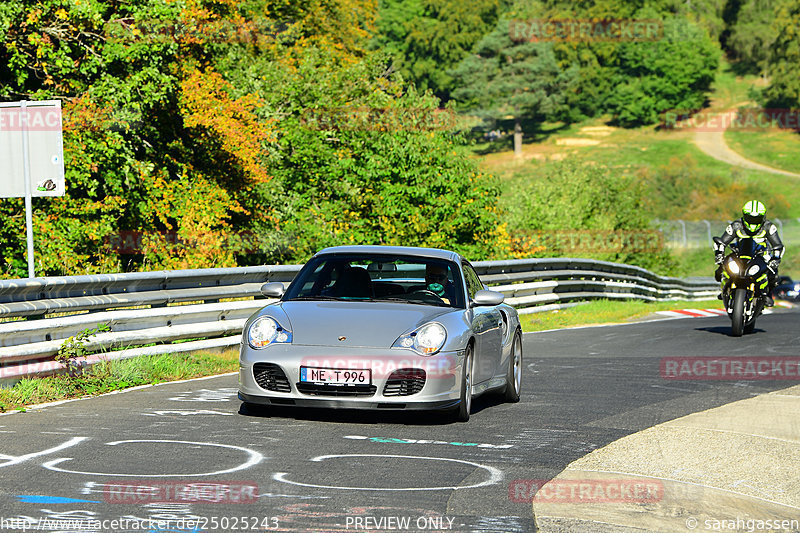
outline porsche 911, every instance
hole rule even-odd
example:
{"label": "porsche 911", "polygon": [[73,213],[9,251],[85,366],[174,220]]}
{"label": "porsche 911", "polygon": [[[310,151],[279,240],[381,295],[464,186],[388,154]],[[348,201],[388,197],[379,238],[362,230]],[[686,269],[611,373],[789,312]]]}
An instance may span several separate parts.
{"label": "porsche 911", "polygon": [[281,282],[266,283],[261,290],[264,296],[278,300],[255,313],[244,326],[240,350],[239,399],[247,405],[400,410],[436,410],[448,413],[458,421],[469,420],[473,397],[493,390],[510,402],[519,402],[522,370],[522,333],[517,310],[503,302],[504,294],[487,289],[471,264],[457,253],[435,249],[382,246],[345,246],[322,249],[306,263],[287,288]]}

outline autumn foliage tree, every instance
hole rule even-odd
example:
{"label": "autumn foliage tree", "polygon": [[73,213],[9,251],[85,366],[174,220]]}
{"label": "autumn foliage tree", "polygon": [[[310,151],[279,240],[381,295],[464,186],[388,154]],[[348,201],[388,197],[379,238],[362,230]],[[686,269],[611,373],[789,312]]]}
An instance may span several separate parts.
{"label": "autumn foliage tree", "polygon": [[[284,0],[132,0],[126,3],[109,0],[11,0],[0,5],[0,34],[7,46],[0,50],[0,98],[7,100],[60,98],[64,104],[66,196],[34,201],[37,273],[51,275],[163,268],[191,268],[302,260],[322,245],[353,242],[443,245],[487,257],[505,241],[497,231],[496,188],[471,162],[453,125],[427,124],[425,116],[437,116],[438,100],[408,90],[389,72],[381,54],[368,51],[377,12],[377,0],[313,0],[307,3]],[[24,227],[20,200],[0,200],[0,249],[5,277],[24,276]],[[349,106],[366,109],[358,125],[308,124],[309,115]],[[114,246],[130,239],[132,247]]]}

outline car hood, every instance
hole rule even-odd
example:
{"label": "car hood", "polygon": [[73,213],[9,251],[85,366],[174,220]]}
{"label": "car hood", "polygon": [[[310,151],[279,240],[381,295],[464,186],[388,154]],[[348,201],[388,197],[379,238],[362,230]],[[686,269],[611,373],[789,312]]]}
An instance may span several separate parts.
{"label": "car hood", "polygon": [[291,325],[293,344],[315,346],[350,346],[387,348],[391,346],[398,337],[408,331],[455,309],[423,305],[395,303],[365,302],[300,301],[296,302],[288,301],[280,304]]}

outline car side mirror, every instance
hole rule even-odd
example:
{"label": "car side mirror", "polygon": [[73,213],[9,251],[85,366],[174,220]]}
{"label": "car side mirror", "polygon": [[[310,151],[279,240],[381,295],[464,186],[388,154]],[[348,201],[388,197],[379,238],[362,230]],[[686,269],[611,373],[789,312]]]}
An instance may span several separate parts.
{"label": "car side mirror", "polygon": [[505,296],[499,292],[488,290],[477,290],[471,304],[472,307],[481,306],[493,306],[501,304],[504,300]]}
{"label": "car side mirror", "polygon": [[280,298],[285,294],[285,289],[283,283],[279,282],[270,282],[262,285],[261,290],[262,295],[268,298]]}

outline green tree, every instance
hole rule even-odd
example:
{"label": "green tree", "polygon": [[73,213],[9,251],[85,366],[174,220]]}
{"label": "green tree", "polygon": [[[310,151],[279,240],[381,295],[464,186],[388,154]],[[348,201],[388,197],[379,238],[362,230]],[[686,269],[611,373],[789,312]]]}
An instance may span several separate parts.
{"label": "green tree", "polygon": [[701,107],[708,93],[720,55],[719,47],[704,28],[712,26],[717,34],[722,24],[722,8],[720,0],[706,0],[688,3],[676,0],[641,0],[634,2],[618,0],[601,0],[589,2],[567,2],[563,0],[528,1],[512,12],[514,20],[606,21],[633,20],[659,21],[664,33],[659,38],[638,41],[597,38],[569,38],[552,42],[559,68],[578,68],[580,73],[565,93],[564,119],[569,121],[610,112],[622,126],[656,122],[659,113],[669,109],[695,109]]}
{"label": "green tree", "polygon": [[418,90],[431,89],[436,96],[445,101],[449,100],[450,94],[454,88],[454,81],[449,71],[468,55],[474,44],[494,27],[500,15],[508,9],[511,0],[475,0],[467,2],[459,0],[382,0],[380,4],[376,45],[384,51],[393,55],[396,66],[405,79],[414,84]]}
{"label": "green tree", "polygon": [[730,33],[726,41],[726,46],[732,57],[738,61],[743,70],[757,74],[766,75],[767,71],[770,50],[778,34],[776,26],[776,18],[778,7],[786,2],[782,0],[746,0],[738,11],[735,23],[731,27]]}
{"label": "green tree", "polygon": [[778,8],[776,38],[771,48],[768,69],[770,76],[770,83],[763,93],[768,108],[800,108],[800,76],[798,76],[798,65],[800,65],[800,17],[800,5],[795,2],[788,2]]}
{"label": "green tree", "polygon": [[401,82],[393,77],[383,56],[373,55],[341,68],[333,68],[329,50],[309,47],[294,68],[268,61],[251,65],[238,88],[244,91],[248,79],[259,87],[269,113],[279,114],[278,141],[271,162],[272,180],[254,191],[263,202],[261,207],[276,218],[257,233],[272,236],[263,242],[264,257],[284,261],[301,261],[321,247],[338,244],[380,244],[447,247],[477,258],[487,258],[503,247],[502,220],[497,206],[498,188],[491,177],[480,174],[453,122],[457,116],[451,111],[438,109],[438,98],[402,88]]}
{"label": "green tree", "polygon": [[[509,224],[512,234],[529,236],[533,255],[543,257],[587,257],[636,265],[668,271],[673,265],[670,255],[665,249],[659,249],[657,239],[644,239],[650,230],[651,213],[648,206],[647,191],[637,178],[619,173],[602,165],[572,160],[542,166],[532,178],[516,192],[518,199],[509,209]],[[627,235],[633,235],[632,239],[621,239]]]}
{"label": "green tree", "polygon": [[614,74],[614,91],[609,97],[608,108],[617,122],[625,126],[656,123],[660,113],[670,110],[690,111],[702,108],[718,67],[720,52],[717,44],[710,39],[705,31],[678,18],[664,20],[664,37],[658,41],[621,43],[617,52],[619,65]]}
{"label": "green tree", "polygon": [[509,18],[503,18],[492,32],[482,39],[467,58],[453,71],[453,75],[458,81],[458,88],[452,93],[462,109],[473,110],[487,118],[496,119],[511,116],[514,120],[514,151],[517,156],[521,155],[523,137],[522,120],[542,121],[561,112],[565,101],[565,93],[578,74],[575,68],[563,69],[559,67],[551,44],[515,41],[509,32]]}

